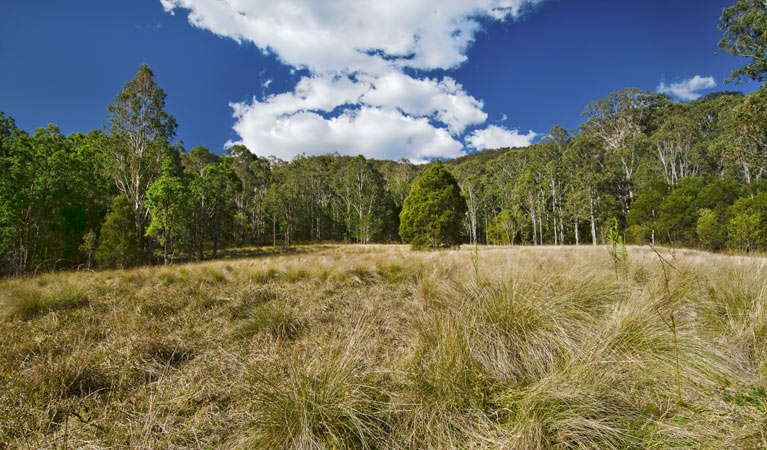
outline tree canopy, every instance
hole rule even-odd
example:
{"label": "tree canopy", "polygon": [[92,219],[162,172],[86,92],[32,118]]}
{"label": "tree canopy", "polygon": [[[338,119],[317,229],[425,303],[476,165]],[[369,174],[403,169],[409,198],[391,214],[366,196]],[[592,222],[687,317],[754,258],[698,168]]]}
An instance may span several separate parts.
{"label": "tree canopy", "polygon": [[726,81],[736,80],[742,82],[751,80],[763,82],[767,79],[767,3],[763,0],[737,0],[734,4],[724,9],[720,19],[719,28],[725,32],[719,43],[720,48],[734,55],[750,58],[750,62],[744,66],[734,70]]}

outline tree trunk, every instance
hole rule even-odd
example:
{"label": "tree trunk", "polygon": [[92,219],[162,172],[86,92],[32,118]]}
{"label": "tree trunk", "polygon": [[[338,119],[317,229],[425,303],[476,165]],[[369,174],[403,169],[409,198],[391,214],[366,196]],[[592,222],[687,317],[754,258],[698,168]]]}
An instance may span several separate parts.
{"label": "tree trunk", "polygon": [[579,219],[576,217],[574,221],[575,237],[576,242],[576,246],[579,246]]}

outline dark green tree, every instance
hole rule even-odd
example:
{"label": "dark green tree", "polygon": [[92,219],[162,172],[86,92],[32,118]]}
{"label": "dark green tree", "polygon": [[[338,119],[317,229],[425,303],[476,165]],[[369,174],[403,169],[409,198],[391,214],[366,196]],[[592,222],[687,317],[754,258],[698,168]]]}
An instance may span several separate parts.
{"label": "dark green tree", "polygon": [[438,159],[427,168],[412,187],[409,194],[405,200],[400,217],[400,235],[403,242],[411,244],[412,249],[433,249],[460,245],[464,217],[467,211],[466,200],[462,195],[457,181]]}
{"label": "dark green tree", "polygon": [[138,246],[138,238],[136,234],[133,211],[125,196],[120,194],[113,199],[110,212],[106,216],[105,221],[101,229],[100,241],[95,253],[96,263],[101,268],[125,268],[134,266],[141,262],[142,251]]}

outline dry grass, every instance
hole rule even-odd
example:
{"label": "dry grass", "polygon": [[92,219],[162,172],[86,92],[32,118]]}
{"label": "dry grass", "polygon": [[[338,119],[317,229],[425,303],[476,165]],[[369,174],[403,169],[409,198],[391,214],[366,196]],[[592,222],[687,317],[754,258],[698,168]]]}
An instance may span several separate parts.
{"label": "dry grass", "polygon": [[[297,254],[110,272],[54,274],[0,283],[0,448],[184,448],[415,449],[672,448],[767,448],[767,260],[682,250],[660,252],[671,264],[667,290],[658,256],[645,248],[629,247],[628,264],[618,278],[605,247],[481,247],[477,276],[468,249],[417,254],[402,246],[327,246],[303,248]],[[682,402],[677,402],[676,351],[667,321],[671,310],[676,320]]]}

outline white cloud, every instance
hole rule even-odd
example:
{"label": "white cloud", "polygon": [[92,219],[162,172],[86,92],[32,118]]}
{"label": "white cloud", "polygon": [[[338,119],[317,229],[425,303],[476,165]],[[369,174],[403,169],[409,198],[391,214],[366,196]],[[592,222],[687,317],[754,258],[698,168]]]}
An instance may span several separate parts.
{"label": "white cloud", "polygon": [[505,128],[494,125],[491,125],[484,129],[475,131],[465,139],[474,148],[478,150],[493,149],[507,147],[525,147],[529,146],[538,134],[531,130],[526,134],[520,134],[518,130],[514,129],[510,130]]}
{"label": "white cloud", "polygon": [[[316,112],[303,111],[282,115],[274,114],[274,108],[268,103],[255,101],[251,105],[233,104],[237,121],[233,129],[241,136],[243,144],[258,143],[257,153],[274,155],[287,160],[298,154],[317,155],[335,152],[345,155],[361,154],[375,159],[396,159],[405,157],[415,162],[422,162],[438,156],[453,158],[462,155],[462,145],[445,130],[433,127],[427,119],[410,117],[399,112],[366,106],[358,110],[347,110],[337,117],[326,119]],[[266,152],[259,149],[271,149]]]}
{"label": "white cloud", "polygon": [[[294,91],[270,96],[261,101],[255,98],[250,102],[232,103],[236,120],[234,128],[242,139],[233,143],[243,144],[258,154],[271,154],[286,159],[299,153],[320,154],[335,151],[344,154],[364,154],[370,157],[396,159],[404,156],[417,162],[437,156],[450,157],[460,156],[461,144],[453,137],[463,132],[466,126],[484,122],[487,116],[481,109],[482,103],[465,93],[455,81],[448,77],[439,82],[431,79],[418,80],[398,72],[392,72],[382,77],[364,76],[354,79],[347,76],[322,76],[304,77],[298,83]],[[372,118],[381,119],[380,129],[387,131],[383,135],[375,129]],[[432,122],[444,123],[447,128],[435,127]],[[371,136],[366,138],[360,132],[361,127]],[[407,133],[414,133],[410,140]],[[298,131],[307,132],[304,137]],[[380,142],[366,142],[375,139]]]}
{"label": "white cloud", "polygon": [[656,90],[661,93],[671,94],[682,100],[691,101],[699,98],[702,96],[698,91],[709,89],[715,87],[716,83],[713,77],[702,77],[696,74],[694,77],[678,83],[674,83],[667,85],[662,81]]}
{"label": "white cloud", "polygon": [[246,103],[232,104],[236,121],[234,128],[244,144],[259,154],[272,154],[287,159],[299,153],[315,154],[331,151],[375,157],[408,158],[419,160],[436,156],[453,157],[461,154],[462,145],[458,139],[468,126],[484,123],[487,118],[482,101],[471,96],[450,76],[440,80],[406,74],[406,69],[426,70],[455,68],[466,60],[466,52],[485,22],[518,18],[523,8],[544,0],[336,0],[331,2],[311,0],[160,0],[167,13],[185,8],[190,24],[238,41],[253,43],[264,52],[273,54],[290,67],[308,69],[311,75],[301,79],[293,91]]}
{"label": "white cloud", "polygon": [[179,8],[189,10],[188,19],[193,25],[236,40],[252,42],[264,51],[272,51],[289,66],[304,67],[316,72],[345,71],[374,73],[391,65],[421,69],[451,68],[466,60],[465,52],[474,40],[475,33],[481,28],[480,20],[504,20],[517,17],[525,5],[538,3],[543,0],[366,0],[338,0],[332,1],[296,0],[160,0],[167,13]]}
{"label": "white cloud", "polygon": [[370,83],[373,88],[362,96],[361,101],[370,105],[401,109],[405,113],[418,116],[432,116],[440,122],[445,123],[452,134],[461,134],[468,125],[483,123],[488,115],[482,111],[483,102],[476,99],[465,92],[460,84],[456,83],[452,78],[446,77],[440,82],[428,78],[422,79],[413,78],[400,72],[393,71],[380,77],[375,78],[365,77]]}

